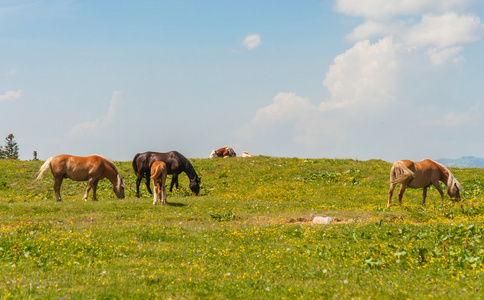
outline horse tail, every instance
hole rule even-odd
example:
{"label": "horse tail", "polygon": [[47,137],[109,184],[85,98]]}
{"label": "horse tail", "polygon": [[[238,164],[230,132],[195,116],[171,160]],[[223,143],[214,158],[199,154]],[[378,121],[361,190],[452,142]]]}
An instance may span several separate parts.
{"label": "horse tail", "polygon": [[39,171],[39,173],[36,179],[36,181],[38,181],[42,180],[45,174],[51,167],[51,163],[53,159],[53,157],[49,157],[41,167]]}
{"label": "horse tail", "polygon": [[134,171],[136,175],[138,175],[138,171],[137,162],[136,162],[138,158],[141,154],[142,153],[137,153],[134,157],[132,162],[132,166]]}
{"label": "horse tail", "polygon": [[390,172],[390,183],[393,184],[401,183],[410,179],[414,177],[414,172],[404,165],[401,161],[396,161],[393,165]]}
{"label": "horse tail", "polygon": [[153,179],[153,180],[157,178],[161,172],[162,170],[160,167],[159,169],[156,165],[156,167],[151,169],[151,179]]}

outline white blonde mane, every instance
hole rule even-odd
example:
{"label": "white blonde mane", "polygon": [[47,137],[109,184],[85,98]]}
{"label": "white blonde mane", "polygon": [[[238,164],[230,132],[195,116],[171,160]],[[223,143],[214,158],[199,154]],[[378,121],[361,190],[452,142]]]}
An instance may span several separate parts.
{"label": "white blonde mane", "polygon": [[462,191],[462,189],[461,185],[453,175],[449,169],[443,165],[437,162],[432,160],[433,162],[443,168],[448,174],[448,178],[447,183],[446,182],[448,188],[452,188],[454,185],[455,184],[458,190],[461,191]]}
{"label": "white blonde mane", "polygon": [[125,186],[125,185],[121,177],[120,173],[115,164],[112,160],[101,155],[96,154],[96,156],[98,156],[104,159],[109,163],[110,163],[114,170],[117,174],[117,182],[116,187],[118,190],[119,191],[122,187],[124,190]]}

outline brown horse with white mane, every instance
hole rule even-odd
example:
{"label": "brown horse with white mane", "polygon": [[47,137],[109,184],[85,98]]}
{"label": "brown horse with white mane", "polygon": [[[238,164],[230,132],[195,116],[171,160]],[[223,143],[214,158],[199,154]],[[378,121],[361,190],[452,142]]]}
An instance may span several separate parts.
{"label": "brown horse with white mane", "polygon": [[462,188],[460,184],[446,167],[430,159],[426,159],[420,162],[415,162],[408,160],[401,160],[394,163],[390,172],[390,188],[388,194],[388,203],[387,207],[390,207],[392,195],[396,184],[400,183],[399,200],[399,205],[402,205],[402,198],[405,191],[406,187],[415,188],[423,188],[423,198],[422,205],[425,205],[428,187],[432,185],[438,190],[441,196],[441,200],[444,201],[444,194],[440,186],[439,182],[443,182],[448,188],[447,192],[452,199],[460,200],[460,195]]}
{"label": "brown horse with white mane", "polygon": [[162,161],[157,161],[152,163],[151,170],[151,178],[153,182],[154,188],[154,196],[153,205],[157,205],[155,204],[159,201],[162,205],[167,204],[166,197],[166,186],[167,172],[167,168],[166,164]]}
{"label": "brown horse with white mane", "polygon": [[217,150],[212,150],[212,152],[209,157],[210,159],[215,158],[219,158],[236,157],[236,154],[234,150],[229,146],[225,146]]}
{"label": "brown horse with white mane", "polygon": [[124,192],[125,186],[123,181],[116,167],[112,161],[101,156],[97,155],[82,157],[67,155],[63,154],[58,156],[49,158],[41,167],[36,180],[38,181],[42,179],[47,171],[50,169],[54,178],[54,189],[57,203],[58,202],[62,201],[60,194],[60,188],[64,178],[68,178],[77,181],[88,181],[87,188],[83,198],[87,202],[89,192],[92,187],[93,193],[93,201],[97,201],[96,195],[96,191],[99,180],[106,178],[113,184],[113,190],[118,198],[124,198],[125,194]]}

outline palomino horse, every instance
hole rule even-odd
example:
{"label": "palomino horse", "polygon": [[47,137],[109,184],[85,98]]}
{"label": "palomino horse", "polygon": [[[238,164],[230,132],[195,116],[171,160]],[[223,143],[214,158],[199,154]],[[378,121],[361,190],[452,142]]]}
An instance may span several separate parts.
{"label": "palomino horse", "polygon": [[388,203],[387,207],[390,207],[393,191],[397,183],[401,185],[399,193],[399,205],[402,205],[402,198],[405,191],[406,187],[415,188],[423,188],[423,198],[422,205],[425,205],[428,187],[432,185],[438,190],[441,196],[441,200],[444,201],[444,194],[440,186],[439,181],[443,182],[448,188],[447,192],[452,199],[460,200],[460,194],[462,189],[460,184],[446,167],[430,159],[426,159],[420,162],[415,162],[407,160],[401,160],[394,163],[390,172],[390,188],[388,194]]}
{"label": "palomino horse", "polygon": [[241,157],[255,157],[258,155],[254,155],[250,154],[246,151],[243,152]]}
{"label": "palomino horse", "polygon": [[139,186],[143,177],[146,177],[145,183],[149,193],[152,194],[150,187],[150,173],[152,164],[156,161],[163,161],[166,165],[168,174],[173,174],[172,180],[170,186],[170,193],[175,184],[178,189],[178,175],[184,171],[190,179],[189,187],[195,194],[199,194],[201,178],[199,178],[192,165],[183,155],[176,151],[171,151],[166,153],[150,152],[139,153],[134,156],[132,163],[133,169],[137,176],[136,187],[136,196],[139,197]]}
{"label": "palomino horse", "polygon": [[92,187],[93,191],[93,201],[97,201],[96,194],[97,187],[99,180],[106,178],[113,184],[113,190],[119,199],[126,197],[124,192],[125,186],[116,167],[112,161],[101,156],[95,155],[84,157],[73,156],[65,154],[49,158],[41,167],[36,180],[39,181],[43,178],[46,172],[50,169],[54,178],[54,189],[57,203],[58,202],[62,201],[60,194],[60,188],[64,178],[68,178],[77,181],[88,181],[87,188],[83,198],[87,202],[89,192]]}
{"label": "palomino horse", "polygon": [[161,161],[157,161],[152,164],[151,169],[151,178],[153,182],[154,186],[154,196],[153,205],[156,205],[157,202],[159,202],[163,205],[167,203],[166,198],[166,184],[165,186],[167,175],[167,168],[165,163]]}
{"label": "palomino horse", "polygon": [[228,146],[225,146],[217,150],[212,150],[212,152],[209,157],[210,159],[214,158],[218,158],[223,157],[221,158],[232,157],[236,157],[236,153],[235,152],[232,148]]}

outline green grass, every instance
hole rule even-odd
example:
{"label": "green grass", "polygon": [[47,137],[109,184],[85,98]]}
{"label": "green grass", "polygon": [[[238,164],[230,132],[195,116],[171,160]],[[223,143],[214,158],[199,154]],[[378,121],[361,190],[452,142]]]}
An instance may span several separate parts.
{"label": "green grass", "polygon": [[[422,191],[408,189],[400,208],[395,200],[390,210],[386,208],[390,164],[379,160],[369,161],[256,157],[214,160],[191,159],[202,181],[202,196],[192,196],[188,188],[188,179],[184,174],[180,177],[181,189],[168,194],[169,206],[153,206],[145,187],[141,186],[142,198],[135,198],[135,177],[129,162],[115,162],[126,183],[126,199],[116,199],[108,180],[102,181],[98,189],[99,202],[81,201],[87,183],[64,180],[61,191],[63,202],[55,204],[52,175],[48,174],[40,184],[34,181],[42,162],[0,160],[0,297],[7,299],[30,298],[69,299],[166,299],[237,299],[330,298],[357,299],[378,298],[405,299],[409,298],[480,299],[484,297],[481,286],[484,279],[483,223],[484,219],[484,171],[480,169],[451,169],[464,188],[464,206],[447,201],[444,206],[436,189],[430,189],[426,207],[420,206]],[[329,225],[313,225],[312,218],[320,215],[332,216],[336,221]]]}

